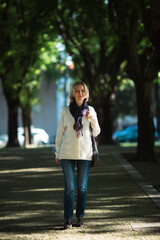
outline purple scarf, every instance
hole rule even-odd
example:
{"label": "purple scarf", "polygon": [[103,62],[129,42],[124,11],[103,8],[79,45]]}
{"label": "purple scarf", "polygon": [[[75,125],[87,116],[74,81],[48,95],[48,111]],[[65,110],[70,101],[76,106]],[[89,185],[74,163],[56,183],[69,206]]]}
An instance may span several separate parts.
{"label": "purple scarf", "polygon": [[69,109],[71,114],[75,120],[75,122],[73,126],[74,129],[77,133],[77,138],[79,138],[82,134],[83,136],[82,132],[83,126],[82,120],[84,116],[89,109],[88,105],[86,101],[86,99],[84,99],[84,101],[81,107],[78,107],[75,101],[75,100],[69,105]]}

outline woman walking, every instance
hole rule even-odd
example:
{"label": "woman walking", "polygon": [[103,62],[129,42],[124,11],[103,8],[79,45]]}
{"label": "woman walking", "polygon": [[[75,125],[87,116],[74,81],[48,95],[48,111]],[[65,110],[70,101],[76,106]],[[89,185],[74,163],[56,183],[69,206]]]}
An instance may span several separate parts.
{"label": "woman walking", "polygon": [[75,184],[75,166],[77,166],[77,198],[76,213],[77,221],[76,226],[79,227],[83,226],[83,219],[85,211],[86,206],[87,194],[87,185],[91,163],[92,157],[92,148],[90,128],[90,123],[93,130],[94,137],[100,133],[100,129],[96,113],[93,107],[89,106],[87,102],[89,98],[89,93],[88,88],[84,82],[76,82],[73,86],[71,90],[70,99],[70,105],[64,108],[62,112],[57,131],[56,138],[56,160],[57,164],[61,165],[63,171],[64,177],[65,186],[64,197],[64,218],[65,220],[64,225],[64,229],[72,227],[74,198]]}

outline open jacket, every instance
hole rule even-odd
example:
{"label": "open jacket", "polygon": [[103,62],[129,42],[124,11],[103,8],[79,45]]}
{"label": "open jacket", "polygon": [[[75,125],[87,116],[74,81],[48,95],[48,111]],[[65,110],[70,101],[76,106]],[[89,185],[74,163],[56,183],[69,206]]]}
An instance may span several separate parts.
{"label": "open jacket", "polygon": [[75,130],[73,128],[75,121],[69,110],[69,106],[68,106],[63,109],[59,123],[56,136],[56,158],[63,159],[84,160],[92,160],[92,146],[90,128],[90,122],[92,127],[94,136],[97,136],[100,132],[100,127],[98,122],[97,115],[93,107],[89,106],[89,110],[92,117],[90,121],[84,116],[82,122],[83,120],[83,126],[82,133],[83,135],[79,138],[77,138],[77,134]]}

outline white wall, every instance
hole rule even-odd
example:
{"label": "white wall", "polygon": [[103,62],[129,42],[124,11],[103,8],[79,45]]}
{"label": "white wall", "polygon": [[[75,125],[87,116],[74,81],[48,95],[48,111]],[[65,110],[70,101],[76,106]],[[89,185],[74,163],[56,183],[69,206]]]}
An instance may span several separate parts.
{"label": "white wall", "polygon": [[39,97],[41,104],[40,106],[34,106],[33,109],[33,126],[38,128],[42,128],[50,135],[50,139],[51,138],[55,137],[57,127],[56,126],[56,84],[53,82],[48,83],[47,81],[43,80],[39,94]]}
{"label": "white wall", "polygon": [[[33,109],[32,116],[33,126],[38,128],[42,128],[49,134],[51,138],[55,136],[57,127],[56,124],[56,85],[54,82],[46,83],[48,82],[44,80],[43,79],[41,88],[39,94],[39,98],[41,102],[41,106],[34,106]],[[5,134],[7,133],[7,129],[8,113],[6,101],[2,90],[1,79],[0,82],[0,134]],[[19,126],[22,126],[21,111],[19,108],[19,118],[18,116],[19,122]]]}

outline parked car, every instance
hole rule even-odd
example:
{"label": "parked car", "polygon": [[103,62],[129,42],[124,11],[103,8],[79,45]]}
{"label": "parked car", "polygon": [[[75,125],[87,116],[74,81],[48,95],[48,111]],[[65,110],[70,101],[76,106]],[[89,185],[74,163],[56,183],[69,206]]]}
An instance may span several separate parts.
{"label": "parked car", "polygon": [[7,134],[3,134],[1,135],[0,136],[0,146],[5,146],[6,142],[7,144],[8,139],[8,135]]}
{"label": "parked car", "polygon": [[138,137],[138,129],[137,125],[132,125],[134,126],[130,126],[124,129],[125,130],[118,131],[113,134],[112,138],[114,142],[136,142]]}
{"label": "parked car", "polygon": [[[38,128],[31,128],[31,132],[33,136],[33,143],[35,146],[44,144],[48,144],[49,142],[49,135],[46,133],[44,129]],[[19,127],[18,130],[18,140],[20,145],[23,146],[24,144],[25,137],[24,134],[24,129],[23,127]],[[8,135],[6,134],[2,134],[4,135],[0,135],[0,145],[4,146],[8,141]]]}
{"label": "parked car", "polygon": [[44,144],[48,144],[49,142],[49,136],[44,129],[37,128],[33,128],[32,130],[33,140],[34,144],[37,145]]}
{"label": "parked car", "polygon": [[[31,128],[31,132],[33,137],[33,144],[37,146],[37,145],[48,144],[49,142],[49,136],[44,129],[38,128]],[[24,144],[25,137],[24,136],[24,129],[23,127],[19,127],[18,130],[18,140],[21,146],[25,145]]]}
{"label": "parked car", "polygon": [[[138,136],[138,126],[136,125],[133,125],[129,126],[123,130],[115,132],[112,137],[113,141],[117,143],[120,142],[137,142]],[[155,138],[157,141],[158,137],[158,133],[159,132],[155,131]]]}

